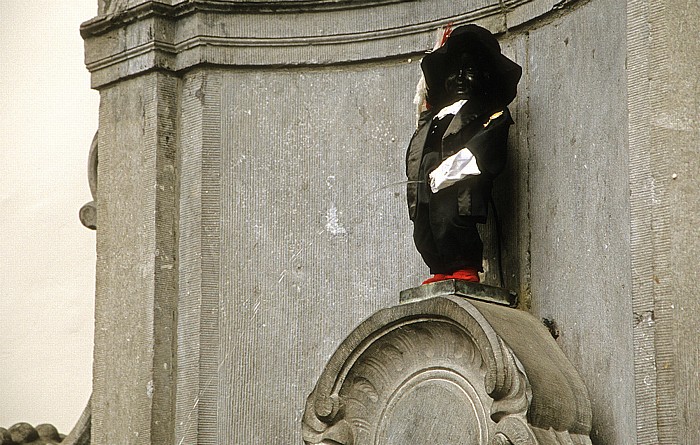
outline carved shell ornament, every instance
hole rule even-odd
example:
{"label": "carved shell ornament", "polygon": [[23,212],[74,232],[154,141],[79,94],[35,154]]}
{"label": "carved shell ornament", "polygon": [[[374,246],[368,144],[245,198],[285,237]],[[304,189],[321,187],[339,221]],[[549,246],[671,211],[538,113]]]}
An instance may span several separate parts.
{"label": "carved shell ornament", "polygon": [[[306,444],[374,445],[405,444],[497,444],[513,434],[528,438],[524,443],[537,443],[525,417],[531,398],[530,386],[522,367],[512,352],[471,305],[447,298],[441,298],[403,305],[381,311],[362,323],[341,345],[328,364],[314,391],[309,397],[303,423],[303,434]],[[433,305],[431,311],[421,310]]]}

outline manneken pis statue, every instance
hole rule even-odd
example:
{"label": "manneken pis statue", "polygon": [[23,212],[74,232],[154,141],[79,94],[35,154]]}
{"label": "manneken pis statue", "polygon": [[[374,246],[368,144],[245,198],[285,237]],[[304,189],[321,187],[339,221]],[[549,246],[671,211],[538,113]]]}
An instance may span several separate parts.
{"label": "manneken pis statue", "polygon": [[456,279],[479,282],[478,272],[482,271],[483,244],[476,225],[486,223],[493,180],[505,168],[508,131],[513,122],[507,106],[515,98],[517,84],[521,76],[521,67],[501,54],[499,43],[489,31],[476,25],[470,24],[445,32],[440,46],[425,56],[421,62],[423,93],[418,95],[420,111],[417,128],[410,142],[406,156],[406,170],[408,178],[407,198],[410,217],[414,224],[413,236],[416,247],[433,275],[422,284],[449,279]]}

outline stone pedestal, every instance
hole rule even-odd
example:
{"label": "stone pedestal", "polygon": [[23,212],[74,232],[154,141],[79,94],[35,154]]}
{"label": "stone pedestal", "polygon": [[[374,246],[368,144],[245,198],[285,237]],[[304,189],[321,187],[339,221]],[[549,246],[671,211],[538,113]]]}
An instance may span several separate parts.
{"label": "stone pedestal", "polygon": [[[474,444],[553,445],[566,443],[580,445],[590,444],[591,409],[587,391],[580,377],[542,324],[528,313],[507,307],[499,292],[490,293],[482,286],[449,281],[422,286],[403,293],[417,297],[402,304],[378,311],[358,326],[341,344],[326,366],[307,402],[303,420],[303,437],[306,444],[337,443],[342,445],[389,444]],[[445,294],[444,287],[459,287],[461,291]],[[477,293],[478,298],[462,296]]]}

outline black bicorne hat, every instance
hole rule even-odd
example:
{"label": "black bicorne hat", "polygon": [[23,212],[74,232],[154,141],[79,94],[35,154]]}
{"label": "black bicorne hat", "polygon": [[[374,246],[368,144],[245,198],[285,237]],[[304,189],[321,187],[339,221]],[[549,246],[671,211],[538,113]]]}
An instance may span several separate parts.
{"label": "black bicorne hat", "polygon": [[499,43],[490,31],[475,24],[468,24],[454,29],[443,46],[426,55],[421,62],[421,67],[424,74],[428,92],[428,100],[431,106],[439,106],[444,99],[445,93],[444,83],[448,74],[456,70],[464,57],[468,57],[481,70],[489,73],[491,80],[491,90],[488,94],[498,107],[504,107],[514,100],[517,92],[517,85],[522,73],[522,68],[517,64],[502,54]]}

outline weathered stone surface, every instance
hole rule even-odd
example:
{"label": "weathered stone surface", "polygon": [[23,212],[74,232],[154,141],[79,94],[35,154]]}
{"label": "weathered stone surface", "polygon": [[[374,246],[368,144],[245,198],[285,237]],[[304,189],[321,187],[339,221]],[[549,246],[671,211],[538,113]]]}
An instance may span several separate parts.
{"label": "weathered stone surface", "polygon": [[[583,378],[589,391],[594,415],[591,437],[595,444],[635,443],[635,411],[629,230],[630,226],[627,146],[625,8],[622,2],[603,0],[586,3],[544,26],[538,27],[515,39],[514,46],[518,51],[517,61],[526,64],[526,80],[519,96],[516,117],[522,137],[515,146],[515,163],[527,167],[522,200],[527,203],[518,223],[527,235],[526,248],[519,256],[528,276],[520,283],[530,287],[519,291],[522,301],[530,291],[530,309],[537,318],[553,319],[560,330],[557,342]],[[615,397],[610,397],[611,388],[615,388]]]}
{"label": "weathered stone surface", "polygon": [[92,407],[93,442],[98,443],[173,443],[172,410],[164,408],[172,403],[176,306],[177,292],[175,238],[175,124],[177,117],[175,98],[178,82],[175,77],[156,72],[115,85],[101,93],[99,140],[100,154],[99,170],[95,342]]}
{"label": "weathered stone surface", "polygon": [[700,418],[700,374],[700,344],[697,340],[700,323],[700,301],[697,297],[700,248],[697,228],[700,223],[700,176],[697,169],[700,164],[700,106],[697,100],[700,94],[697,78],[700,44],[698,40],[700,9],[698,3],[672,0],[628,1],[628,64],[631,186],[633,307],[635,318],[634,330],[638,444],[700,443],[700,431],[694,419]]}

